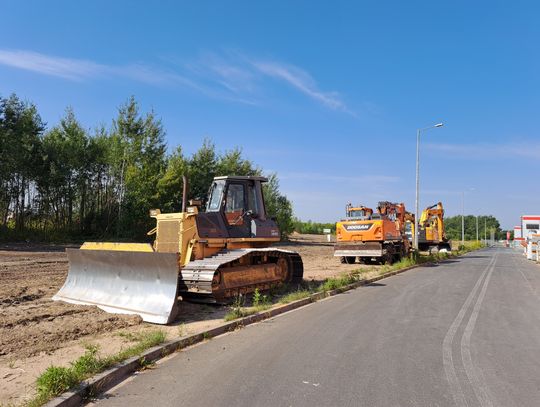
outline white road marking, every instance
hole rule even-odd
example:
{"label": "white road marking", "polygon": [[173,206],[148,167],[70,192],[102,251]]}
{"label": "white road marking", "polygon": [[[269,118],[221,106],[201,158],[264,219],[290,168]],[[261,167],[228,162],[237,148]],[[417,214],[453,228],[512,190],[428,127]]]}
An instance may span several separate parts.
{"label": "white road marking", "polygon": [[477,399],[482,407],[489,407],[493,406],[489,392],[488,386],[486,384],[481,370],[473,364],[470,349],[471,336],[477,321],[478,315],[486,293],[489,282],[494,270],[495,265],[499,252],[497,251],[494,257],[495,261],[491,265],[483,284],[475,304],[464,331],[461,342],[461,349],[462,359],[466,374],[472,387]]}
{"label": "white road marking", "polygon": [[443,341],[443,363],[446,376],[455,404],[459,407],[467,407],[468,405],[464,394],[458,379],[453,360],[452,349],[452,344],[456,333],[460,325],[478,290],[483,279],[494,263],[496,257],[493,257],[480,276],[447,332]]}
{"label": "white road marking", "polygon": [[537,291],[532,285],[528,278],[525,275],[522,270],[522,266],[517,263],[515,255],[512,255],[512,260],[513,262],[520,272],[520,273],[526,282],[529,288],[538,299],[540,299],[540,296]]}

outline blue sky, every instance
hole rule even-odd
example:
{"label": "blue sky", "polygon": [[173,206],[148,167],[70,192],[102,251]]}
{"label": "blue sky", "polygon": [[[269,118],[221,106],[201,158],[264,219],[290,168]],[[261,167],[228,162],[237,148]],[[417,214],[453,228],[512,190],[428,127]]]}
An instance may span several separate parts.
{"label": "blue sky", "polygon": [[49,126],[55,125],[68,105],[72,107],[86,128],[110,123],[119,105],[134,94],[144,110],[153,108],[163,121],[169,147],[181,145],[188,154],[196,150],[207,136],[222,150],[240,146],[246,155],[267,171],[278,172],[283,192],[292,200],[296,215],[307,220],[336,221],[348,201],[375,207],[377,200],[403,200],[411,211],[414,205],[416,129],[442,121],[446,125],[421,135],[421,207],[443,200],[448,216],[461,213],[461,191],[465,191],[465,212],[472,214],[493,214],[501,220],[503,228],[511,228],[523,213],[540,213],[537,113],[540,107],[540,6],[534,2],[471,1],[435,2],[431,1],[349,2],[217,2],[56,1],[3,1],[0,29],[0,95],[14,93],[35,103]]}

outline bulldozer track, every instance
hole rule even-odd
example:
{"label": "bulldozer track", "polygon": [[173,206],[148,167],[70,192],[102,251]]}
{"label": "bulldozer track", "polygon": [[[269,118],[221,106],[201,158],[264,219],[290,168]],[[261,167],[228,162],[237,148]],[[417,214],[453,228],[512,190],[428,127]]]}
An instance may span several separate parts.
{"label": "bulldozer track", "polygon": [[219,280],[219,273],[241,262],[255,265],[255,260],[260,257],[277,259],[282,258],[287,259],[289,272],[285,280],[278,283],[289,282],[295,284],[301,283],[303,276],[303,264],[300,256],[297,252],[273,248],[245,248],[247,249],[224,250],[211,257],[200,260],[191,261],[181,269],[179,277],[179,294],[184,298],[200,302],[221,303],[239,294],[251,292],[257,288],[262,289],[267,289],[276,284],[276,281],[257,281],[232,289],[216,289],[215,284],[216,279]]}

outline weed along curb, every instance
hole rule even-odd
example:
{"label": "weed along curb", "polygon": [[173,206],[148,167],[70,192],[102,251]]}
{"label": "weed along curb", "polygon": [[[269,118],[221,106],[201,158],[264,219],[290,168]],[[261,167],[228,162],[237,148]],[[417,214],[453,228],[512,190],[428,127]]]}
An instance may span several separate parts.
{"label": "weed along curb", "polygon": [[135,357],[129,359],[87,380],[77,387],[53,399],[44,405],[48,407],[66,407],[79,406],[85,401],[107,391],[127,378],[133,373],[147,365],[177,351],[206,340],[243,327],[284,313],[304,306],[322,299],[342,293],[404,272],[419,267],[431,266],[439,262],[444,264],[445,260],[441,260],[437,262],[428,262],[414,265],[397,270],[390,271],[382,275],[370,279],[362,280],[331,290],[313,293],[306,297],[277,307],[228,322],[214,328],[180,339],[174,340],[152,348]]}

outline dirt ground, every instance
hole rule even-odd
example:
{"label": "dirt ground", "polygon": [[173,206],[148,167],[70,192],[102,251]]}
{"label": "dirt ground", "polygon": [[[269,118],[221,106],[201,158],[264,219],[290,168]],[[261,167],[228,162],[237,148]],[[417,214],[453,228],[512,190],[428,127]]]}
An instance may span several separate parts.
{"label": "dirt ground", "polygon": [[[187,335],[218,325],[227,311],[227,307],[192,304],[182,301],[179,317],[172,325],[164,327],[143,323],[140,317],[105,313],[96,307],[76,305],[52,301],[51,297],[60,289],[67,275],[68,267],[65,246],[12,244],[0,246],[0,404],[20,404],[33,395],[35,378],[50,365],[66,365],[84,353],[86,344],[98,344],[103,354],[112,354],[129,345],[129,336],[118,334],[124,332],[136,332],[155,329],[164,329],[169,338]],[[340,264],[339,258],[333,257],[333,243],[327,243],[324,236],[308,235],[293,235],[291,241],[278,245],[282,248],[299,252],[304,262],[304,278],[308,280],[319,280],[357,269],[363,266]]]}

